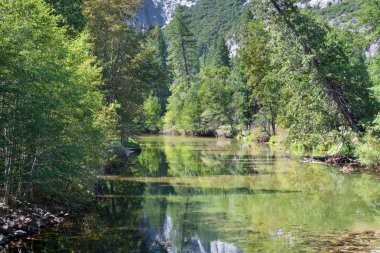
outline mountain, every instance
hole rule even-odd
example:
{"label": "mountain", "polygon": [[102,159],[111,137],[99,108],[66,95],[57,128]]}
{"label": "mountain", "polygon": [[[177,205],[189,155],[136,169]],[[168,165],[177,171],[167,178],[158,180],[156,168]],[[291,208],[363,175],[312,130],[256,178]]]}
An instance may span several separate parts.
{"label": "mountain", "polygon": [[[239,39],[234,38],[239,28],[239,24],[242,20],[242,16],[251,0],[143,0],[142,6],[138,12],[133,23],[142,30],[146,30],[150,27],[156,25],[163,27],[169,24],[177,5],[187,6],[186,12],[191,30],[196,35],[200,48],[201,54],[205,55],[209,54],[208,59],[204,59],[204,62],[211,60],[218,35],[222,35],[233,49],[238,48],[238,43]],[[314,10],[317,14],[327,21],[333,26],[338,26],[342,28],[352,27],[359,32],[362,28],[355,26],[358,22],[356,16],[356,12],[364,2],[369,0],[300,0],[298,4],[301,8],[306,8]],[[367,56],[373,56],[379,47],[378,42],[368,46]]]}
{"label": "mountain", "polygon": [[199,0],[144,0],[140,9],[137,13],[135,18],[133,21],[134,25],[146,31],[149,27],[157,25],[162,26],[160,27],[167,25],[170,21],[177,5],[181,5],[185,6],[190,7],[196,4]]}
{"label": "mountain", "polygon": [[[189,13],[197,15],[197,13],[201,13],[200,18],[204,20],[206,19],[214,22],[218,21],[218,17],[213,20],[214,15],[223,12],[237,11],[231,16],[227,15],[228,18],[232,18],[234,22],[241,12],[239,8],[236,8],[235,3],[241,6],[245,5],[251,1],[249,0],[234,1],[226,0],[143,0],[140,8],[133,22],[135,26],[145,30],[152,26],[158,25],[163,26],[167,25],[170,21],[177,5],[181,5],[191,7]],[[321,9],[328,8],[337,3],[346,2],[351,2],[356,0],[300,0],[299,6],[304,8]],[[225,24],[221,24],[222,27]]]}

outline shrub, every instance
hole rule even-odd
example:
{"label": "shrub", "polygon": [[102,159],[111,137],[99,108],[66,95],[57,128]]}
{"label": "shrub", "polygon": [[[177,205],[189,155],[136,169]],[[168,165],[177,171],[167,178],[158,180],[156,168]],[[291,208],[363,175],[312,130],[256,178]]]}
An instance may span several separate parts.
{"label": "shrub", "polygon": [[357,156],[361,163],[373,167],[380,167],[380,139],[369,132],[363,139],[363,140],[356,145],[354,153],[356,157]]}

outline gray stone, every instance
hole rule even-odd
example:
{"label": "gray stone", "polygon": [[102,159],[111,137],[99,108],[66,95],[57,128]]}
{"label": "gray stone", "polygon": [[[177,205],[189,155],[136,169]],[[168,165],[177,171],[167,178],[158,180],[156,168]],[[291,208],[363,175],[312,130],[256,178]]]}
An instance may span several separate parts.
{"label": "gray stone", "polygon": [[14,233],[15,236],[17,237],[21,237],[27,235],[27,232],[26,232],[22,230],[16,230]]}

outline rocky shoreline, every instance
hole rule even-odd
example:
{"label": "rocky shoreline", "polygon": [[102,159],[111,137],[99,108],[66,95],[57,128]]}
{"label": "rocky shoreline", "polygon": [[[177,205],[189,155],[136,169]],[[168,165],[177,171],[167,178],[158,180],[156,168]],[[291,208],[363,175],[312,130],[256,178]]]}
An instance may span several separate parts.
{"label": "rocky shoreline", "polygon": [[17,207],[12,208],[0,207],[0,251],[8,248],[17,247],[22,245],[22,241],[30,236],[40,233],[43,228],[58,226],[60,225],[71,216],[83,209],[83,205],[75,204],[53,205],[46,207],[25,203],[23,203]]}

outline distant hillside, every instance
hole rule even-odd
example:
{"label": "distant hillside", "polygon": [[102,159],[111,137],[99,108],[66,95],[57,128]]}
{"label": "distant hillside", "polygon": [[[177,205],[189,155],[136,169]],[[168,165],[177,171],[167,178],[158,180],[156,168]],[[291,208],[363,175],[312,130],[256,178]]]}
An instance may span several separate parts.
{"label": "distant hillside", "polygon": [[217,39],[219,35],[224,37],[226,40],[230,39],[232,33],[238,26],[245,8],[246,0],[199,0],[197,4],[187,9],[188,18],[191,29],[195,34],[199,44],[201,53],[203,56],[202,63],[206,65],[212,64],[213,54]]}
{"label": "distant hillside", "polygon": [[[219,35],[223,36],[235,49],[239,46],[235,43],[236,38],[233,36],[239,33],[239,24],[242,19],[242,15],[247,8],[249,0],[143,0],[143,4],[134,21],[134,24],[141,29],[145,30],[154,25],[158,25],[162,27],[168,25],[177,5],[182,5],[187,6],[186,12],[191,30],[195,34],[199,44],[201,55],[203,55],[202,62],[207,65],[211,63],[216,42]],[[313,9],[320,16],[334,26],[338,26],[342,28],[350,27],[359,31],[363,29],[356,26],[357,22],[356,12],[360,9],[360,7],[366,0],[301,0],[298,5],[303,8]]]}
{"label": "distant hillside", "polygon": [[355,17],[355,13],[359,10],[361,6],[366,0],[345,0],[341,2],[327,7],[322,9],[317,10],[317,13],[328,21],[332,25],[338,25],[342,27],[345,27],[350,24],[354,24],[357,23],[357,18]]}

